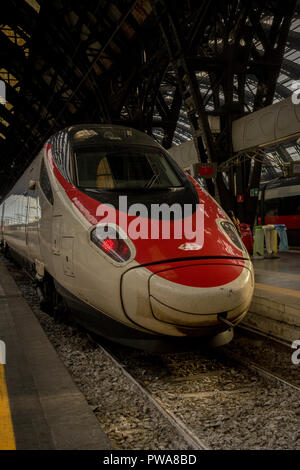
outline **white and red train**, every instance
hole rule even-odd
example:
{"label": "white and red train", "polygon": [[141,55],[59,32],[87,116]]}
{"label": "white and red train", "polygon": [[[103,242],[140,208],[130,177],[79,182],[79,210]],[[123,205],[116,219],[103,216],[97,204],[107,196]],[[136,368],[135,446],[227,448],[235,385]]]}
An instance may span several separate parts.
{"label": "white and red train", "polygon": [[291,177],[278,178],[267,182],[262,182],[260,191],[258,209],[258,222],[265,224],[270,224],[274,225],[279,224],[284,224],[287,229],[287,234],[289,246],[291,247],[300,248],[300,176],[293,176]]}
{"label": "white and red train", "polygon": [[[248,254],[231,221],[214,199],[191,178],[185,175],[164,149],[153,139],[144,133],[121,126],[99,125],[83,125],[69,127],[51,137],[7,196],[0,207],[2,246],[24,260],[37,279],[43,307],[49,311],[60,311],[66,306],[78,322],[90,330],[116,341],[140,347],[193,341],[215,345],[224,344],[232,338],[232,326],[241,321],[250,305],[254,288],[253,268]],[[193,209],[189,217],[194,220],[197,204],[204,204],[204,246],[192,243],[188,235],[167,239],[159,235],[157,239],[109,238],[102,238],[96,230],[103,219],[98,215],[99,207],[114,206],[121,217],[117,203],[120,195],[128,197],[128,206],[141,202],[148,209],[154,204],[191,204]],[[128,228],[116,223],[114,229],[121,235]],[[164,221],[160,215],[156,221],[158,228],[162,228]],[[137,220],[137,215],[128,215],[127,221]],[[171,226],[179,222],[173,218]]]}

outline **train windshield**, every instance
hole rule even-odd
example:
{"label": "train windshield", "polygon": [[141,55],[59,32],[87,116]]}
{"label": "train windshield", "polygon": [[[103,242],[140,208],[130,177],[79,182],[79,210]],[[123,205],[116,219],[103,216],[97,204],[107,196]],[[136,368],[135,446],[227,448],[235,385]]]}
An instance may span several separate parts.
{"label": "train windshield", "polygon": [[74,151],[74,160],[77,182],[77,186],[81,188],[107,190],[146,189],[164,189],[178,187],[182,187],[183,183],[178,175],[164,154],[157,149],[145,148],[139,147],[138,149],[119,146],[109,149],[79,148]]}

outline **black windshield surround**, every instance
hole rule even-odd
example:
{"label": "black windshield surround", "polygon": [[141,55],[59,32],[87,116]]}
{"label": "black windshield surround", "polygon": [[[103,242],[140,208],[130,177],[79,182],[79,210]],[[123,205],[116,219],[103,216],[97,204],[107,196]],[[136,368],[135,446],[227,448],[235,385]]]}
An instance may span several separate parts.
{"label": "black windshield surround", "polygon": [[[165,203],[169,205],[178,204],[181,206],[183,215],[188,216],[195,212],[199,200],[197,192],[191,181],[164,150],[156,147],[136,145],[130,145],[129,149],[124,148],[124,146],[115,143],[103,148],[108,153],[113,152],[122,155],[123,151],[135,155],[144,152],[152,152],[159,153],[166,162],[172,173],[176,176],[170,183],[163,186],[155,185],[151,185],[151,175],[143,181],[143,184],[138,187],[130,186],[123,188],[113,187],[115,188],[105,188],[89,186],[81,186],[76,182],[76,187],[81,191],[90,197],[102,203],[112,204],[117,210],[119,207],[119,196],[127,196],[127,200],[128,206],[137,203],[142,203],[148,208],[150,218],[150,211],[153,204],[161,204]],[[76,152],[84,150],[80,145],[80,150],[75,147],[73,153],[73,163],[75,167]],[[87,151],[91,152],[99,150],[99,146],[89,146]],[[184,205],[191,204],[191,210],[184,213]],[[173,217],[173,213],[171,211],[171,221]],[[161,213],[158,218],[162,218]]]}

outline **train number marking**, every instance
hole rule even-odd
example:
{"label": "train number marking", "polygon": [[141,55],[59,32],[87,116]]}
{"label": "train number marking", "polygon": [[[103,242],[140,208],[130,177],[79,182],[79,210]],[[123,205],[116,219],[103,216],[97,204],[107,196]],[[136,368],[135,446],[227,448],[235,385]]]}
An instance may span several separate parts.
{"label": "train number marking", "polygon": [[195,243],[185,243],[181,245],[178,248],[185,251],[191,251],[200,250],[202,247],[202,245]]}

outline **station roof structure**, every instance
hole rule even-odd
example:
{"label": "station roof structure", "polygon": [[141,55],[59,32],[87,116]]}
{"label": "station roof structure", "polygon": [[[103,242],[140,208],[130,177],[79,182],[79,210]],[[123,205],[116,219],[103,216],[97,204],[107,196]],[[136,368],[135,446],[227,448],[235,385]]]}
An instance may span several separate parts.
{"label": "station roof structure", "polygon": [[[300,79],[300,7],[297,1],[256,0],[183,0],[179,1],[161,0],[89,0],[85,2],[77,0],[4,0],[5,6],[0,26],[1,55],[0,78],[6,84],[6,101],[0,104],[0,197],[4,195],[40,149],[47,138],[57,130],[72,124],[92,122],[125,123],[151,133],[166,147],[191,139],[193,135],[191,109],[188,95],[196,96],[201,104],[201,114],[219,116],[223,122],[225,114],[230,116],[230,120],[222,126],[224,131],[233,119],[291,95],[294,81]],[[191,71],[190,83],[194,86],[194,95],[190,84],[185,88],[187,70]]]}

